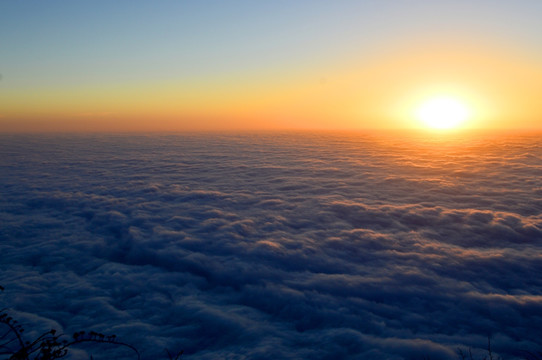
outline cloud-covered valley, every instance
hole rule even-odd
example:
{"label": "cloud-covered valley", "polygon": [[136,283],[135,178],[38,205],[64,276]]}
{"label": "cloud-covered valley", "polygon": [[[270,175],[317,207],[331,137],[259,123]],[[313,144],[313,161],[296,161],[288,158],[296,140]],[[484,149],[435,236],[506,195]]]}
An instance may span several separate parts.
{"label": "cloud-covered valley", "polygon": [[[443,139],[420,134],[269,133],[265,134],[117,135],[2,135],[0,146],[0,284],[6,288],[1,299],[26,325],[55,327],[69,334],[84,328],[114,335],[139,347],[145,359],[165,358],[163,349],[184,349],[188,359],[457,359],[457,347],[481,353],[490,335],[494,352],[509,358],[520,355],[520,350],[542,351],[542,148],[539,135],[460,135]],[[73,358],[89,358],[83,350],[73,353]]]}

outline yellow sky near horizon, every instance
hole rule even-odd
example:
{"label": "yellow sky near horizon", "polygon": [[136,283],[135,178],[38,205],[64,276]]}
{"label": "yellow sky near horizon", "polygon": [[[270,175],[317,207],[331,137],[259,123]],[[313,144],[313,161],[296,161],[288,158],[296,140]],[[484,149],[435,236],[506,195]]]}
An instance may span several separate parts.
{"label": "yellow sky near horizon", "polygon": [[473,117],[465,124],[465,128],[541,128],[542,106],[538,98],[542,91],[542,70],[538,63],[503,51],[474,48],[453,49],[448,46],[424,46],[390,52],[365,60],[347,61],[328,67],[282,69],[260,74],[250,73],[210,78],[197,78],[184,81],[173,79],[144,83],[62,86],[4,91],[0,100],[2,131],[21,131],[28,129],[38,131],[137,131],[257,129],[331,129],[414,128],[422,126],[413,116],[416,106],[425,99],[434,95],[445,94],[460,98],[472,109]]}

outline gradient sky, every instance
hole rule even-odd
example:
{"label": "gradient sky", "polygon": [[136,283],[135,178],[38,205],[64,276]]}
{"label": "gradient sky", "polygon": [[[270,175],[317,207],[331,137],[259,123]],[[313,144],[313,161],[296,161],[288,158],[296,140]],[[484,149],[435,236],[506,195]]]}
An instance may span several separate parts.
{"label": "gradient sky", "polygon": [[412,118],[413,111],[422,100],[440,93],[460,97],[472,108],[473,117],[466,127],[499,128],[542,128],[542,108],[542,2],[537,0],[503,1],[445,1],[407,0],[387,1],[162,1],[33,1],[2,1],[0,8],[0,131],[95,131],[269,129],[338,129],[399,128],[419,126]]}

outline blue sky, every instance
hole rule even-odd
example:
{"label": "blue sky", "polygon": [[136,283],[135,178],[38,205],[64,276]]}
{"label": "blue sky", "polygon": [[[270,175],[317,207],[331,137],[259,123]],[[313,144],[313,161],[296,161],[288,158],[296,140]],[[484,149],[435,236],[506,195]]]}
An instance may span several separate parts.
{"label": "blue sky", "polygon": [[539,22],[542,6],[539,1],[440,1],[427,5],[425,1],[283,1],[265,2],[243,1],[95,1],[4,1],[0,6],[0,43],[3,49],[2,64],[5,80],[15,85],[43,81],[94,81],[110,81],[116,78],[128,78],[193,75],[278,66],[301,66],[308,61],[316,62],[347,56],[362,56],[394,42],[406,42],[437,35],[461,36],[466,32],[489,41],[504,41],[525,51],[539,55],[542,47],[542,27]]}

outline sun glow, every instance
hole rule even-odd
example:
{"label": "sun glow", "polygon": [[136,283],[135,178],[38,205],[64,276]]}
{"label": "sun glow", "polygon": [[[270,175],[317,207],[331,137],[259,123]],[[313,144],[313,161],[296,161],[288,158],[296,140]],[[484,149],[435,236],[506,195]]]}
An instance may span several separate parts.
{"label": "sun glow", "polygon": [[417,108],[416,115],[417,119],[423,123],[428,127],[435,129],[451,129],[456,128],[463,124],[471,115],[471,112],[468,106],[463,102],[457,98],[446,96],[439,96],[428,99]]}

